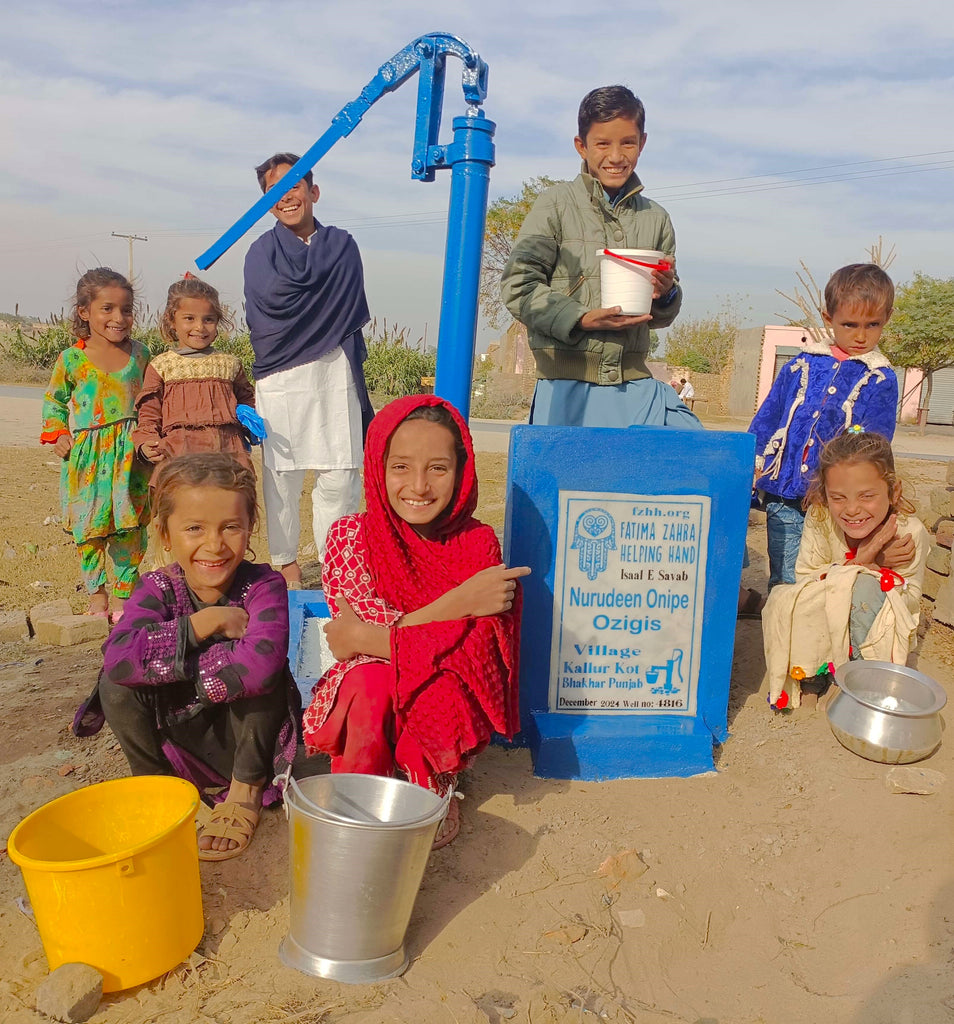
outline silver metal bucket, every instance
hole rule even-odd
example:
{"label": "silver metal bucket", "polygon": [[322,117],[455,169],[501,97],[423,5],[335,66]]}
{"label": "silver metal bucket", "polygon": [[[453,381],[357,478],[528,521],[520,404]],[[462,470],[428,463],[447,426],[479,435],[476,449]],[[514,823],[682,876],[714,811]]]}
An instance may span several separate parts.
{"label": "silver metal bucket", "polygon": [[404,938],[436,831],[447,812],[451,794],[443,798],[413,783],[377,776],[357,774],[334,774],[289,781],[284,798],[289,821],[290,929],[280,948],[281,960],[303,973],[360,985],[401,975],[408,965]]}

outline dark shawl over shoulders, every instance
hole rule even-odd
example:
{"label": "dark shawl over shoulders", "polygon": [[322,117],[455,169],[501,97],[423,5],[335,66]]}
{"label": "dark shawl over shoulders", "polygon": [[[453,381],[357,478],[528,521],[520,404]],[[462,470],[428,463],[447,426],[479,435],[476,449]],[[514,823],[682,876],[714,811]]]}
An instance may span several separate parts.
{"label": "dark shawl over shoulders", "polygon": [[347,231],[315,222],[317,231],[308,245],[280,223],[252,244],[245,259],[246,317],[255,354],[253,373],[256,378],[312,362],[339,346],[345,348],[360,393],[362,389],[361,351],[351,338],[371,319],[364,290],[363,271],[357,244]]}

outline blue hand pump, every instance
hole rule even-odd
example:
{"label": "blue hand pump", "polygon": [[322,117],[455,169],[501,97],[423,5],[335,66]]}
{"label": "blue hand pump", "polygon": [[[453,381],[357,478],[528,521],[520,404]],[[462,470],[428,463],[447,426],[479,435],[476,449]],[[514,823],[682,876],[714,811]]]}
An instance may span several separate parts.
{"label": "blue hand pump", "polygon": [[[488,68],[477,52],[456,36],[438,32],[419,37],[384,63],[356,99],[345,105],[332,120],[331,125],[288,172],[195,261],[199,269],[207,269],[234,244],[339,141],[355,129],[368,109],[385,94],[394,91],[416,72],[420,71],[411,175],[414,179],[431,182],[437,169],[451,169],[449,213],[438,342],[435,392],[456,406],[466,418],[469,414],[481,260],[491,166],[495,163],[494,125],[479,107],[486,97]],[[444,89],[446,56],[456,56],[463,62],[462,87],[467,107],[465,115],[453,118],[453,141],[447,145],[438,144]]]}

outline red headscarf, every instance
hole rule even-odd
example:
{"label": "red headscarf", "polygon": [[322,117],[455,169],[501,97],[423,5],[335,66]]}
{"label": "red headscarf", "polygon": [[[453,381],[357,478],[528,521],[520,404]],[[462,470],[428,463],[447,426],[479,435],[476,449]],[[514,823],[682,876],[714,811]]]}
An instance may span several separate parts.
{"label": "red headscarf", "polygon": [[[428,604],[479,571],[501,562],[500,546],[492,529],[473,518],[478,493],[472,440],[465,420],[453,406],[433,394],[398,398],[373,418],[366,437],[364,471],[367,510],[364,519],[367,565],[377,594],[406,613]],[[520,594],[518,587],[512,611],[498,615],[392,629],[392,659],[397,681],[397,709],[423,746],[437,773],[458,771],[463,759],[485,746],[491,736],[485,725],[509,737],[518,729],[517,658]],[[394,432],[414,409],[438,405],[447,410],[458,428],[467,458],[457,468],[456,494],[430,539],[421,536],[390,506],[385,485],[385,462],[388,444]]]}

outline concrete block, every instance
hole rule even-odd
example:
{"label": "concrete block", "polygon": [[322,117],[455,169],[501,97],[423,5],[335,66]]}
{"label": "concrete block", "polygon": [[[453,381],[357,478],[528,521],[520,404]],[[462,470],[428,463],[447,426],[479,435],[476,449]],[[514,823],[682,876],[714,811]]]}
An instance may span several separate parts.
{"label": "concrete block", "polygon": [[926,563],[927,568],[943,576],[949,576],[951,572],[951,550],[934,544],[929,553]]}
{"label": "concrete block", "polygon": [[935,543],[941,547],[951,549],[954,544],[954,519],[943,519],[938,523],[936,528]]}
{"label": "concrete block", "polygon": [[935,599],[933,616],[934,620],[949,626],[954,626],[954,575],[943,578],[942,584],[939,588]]}
{"label": "concrete block", "polygon": [[925,573],[922,590],[923,596],[934,601],[941,586],[948,577],[947,577],[928,569]]}
{"label": "concrete block", "polygon": [[68,600],[64,598],[53,600],[39,603],[31,607],[29,611],[29,618],[31,623],[35,625],[37,621],[47,618],[72,615],[72,609]]}
{"label": "concrete block", "polygon": [[108,620],[104,617],[81,615],[68,615],[42,619],[34,624],[35,635],[38,642],[58,646],[70,646],[96,640],[105,639],[109,630]]}
{"label": "concrete block", "polygon": [[30,633],[26,613],[20,609],[10,611],[0,611],[0,642],[11,642],[29,638]]}
{"label": "concrete block", "polygon": [[38,1012],[66,1024],[80,1024],[87,1021],[96,1013],[102,996],[103,978],[93,967],[80,963],[66,963],[57,968],[38,986],[36,994],[36,1008]]}

